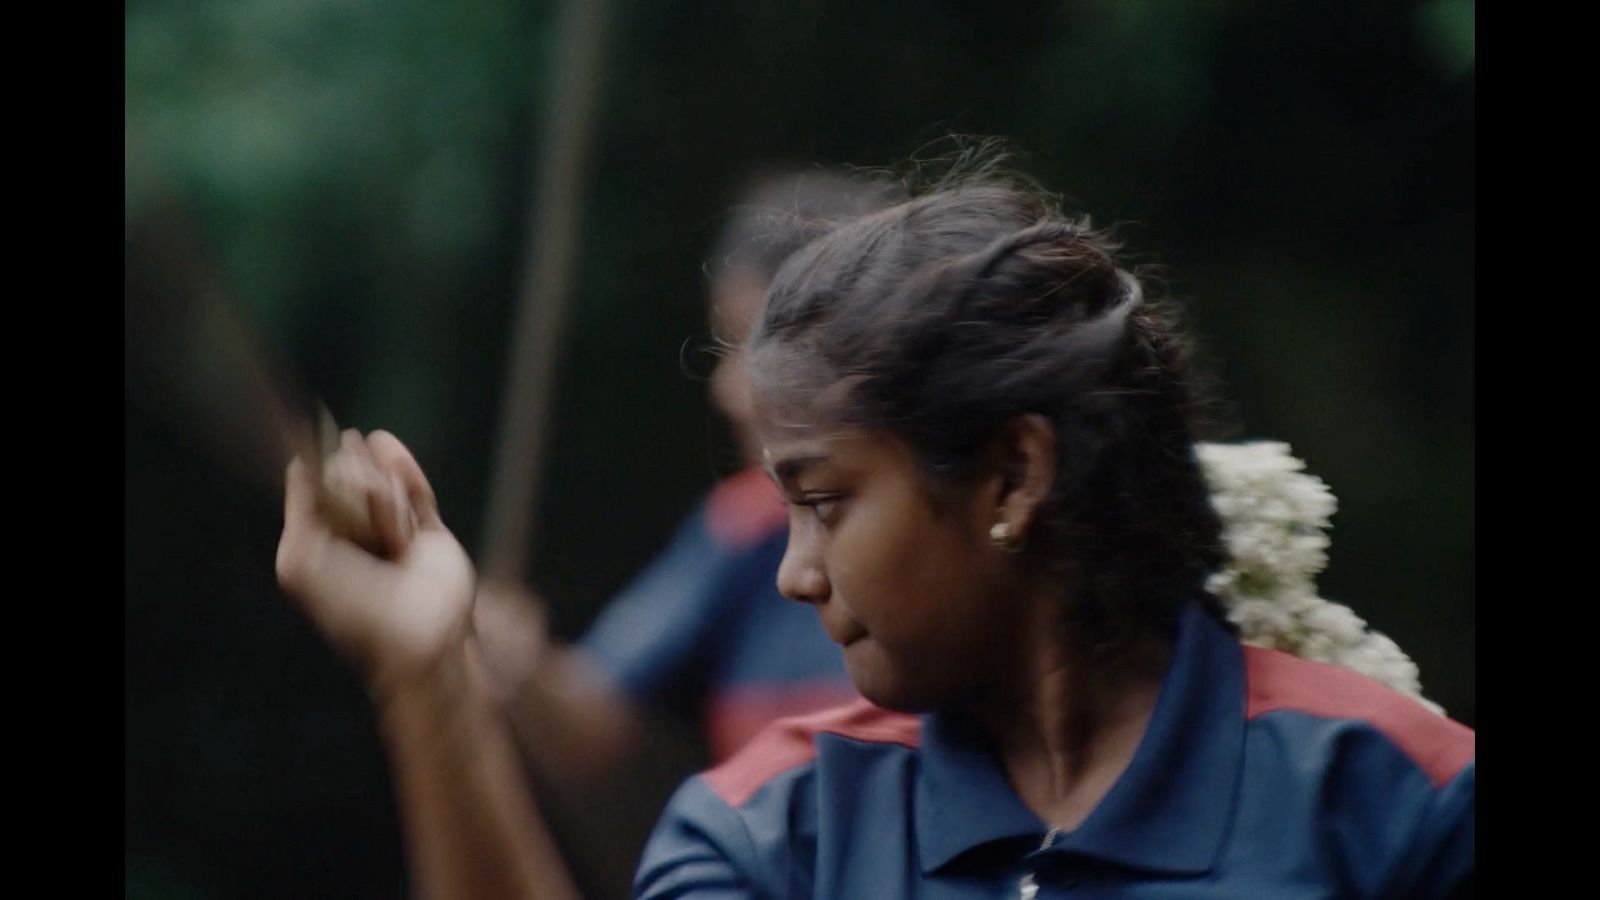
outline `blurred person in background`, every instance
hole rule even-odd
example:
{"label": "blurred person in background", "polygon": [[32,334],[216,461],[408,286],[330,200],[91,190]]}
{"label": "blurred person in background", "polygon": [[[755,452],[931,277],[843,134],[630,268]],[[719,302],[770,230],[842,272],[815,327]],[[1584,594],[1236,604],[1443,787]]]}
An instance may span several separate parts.
{"label": "blurred person in background", "polygon": [[517,584],[481,584],[473,622],[496,689],[532,762],[557,779],[591,780],[614,772],[639,739],[648,713],[695,724],[713,761],[724,760],[771,720],[839,704],[856,696],[844,671],[842,655],[807,609],[781,601],[774,576],[786,542],[787,511],[776,488],[760,467],[742,349],[772,276],[791,254],[835,223],[887,205],[899,194],[889,183],[834,171],[795,168],[756,176],[728,217],[708,261],[708,316],[718,351],[710,382],[711,399],[732,430],[744,467],[712,488],[683,521],[658,556],[611,602],[578,644],[564,646],[549,635],[541,596]]}

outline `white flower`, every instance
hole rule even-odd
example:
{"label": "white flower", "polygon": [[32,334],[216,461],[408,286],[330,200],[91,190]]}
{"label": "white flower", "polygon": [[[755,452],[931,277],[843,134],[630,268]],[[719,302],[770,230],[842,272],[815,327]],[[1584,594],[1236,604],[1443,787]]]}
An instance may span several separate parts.
{"label": "white flower", "polygon": [[1219,598],[1245,643],[1285,651],[1306,659],[1344,666],[1421,701],[1438,714],[1444,710],[1422,696],[1417,667],[1390,638],[1367,628],[1367,623],[1348,607],[1320,598],[1314,580],[1326,567],[1330,542],[1325,532],[1338,505],[1325,482],[1307,473],[1286,443],[1263,441],[1240,444],[1199,444],[1195,449],[1221,522],[1228,563],[1208,578],[1206,588]]}
{"label": "white flower", "polygon": [[1331,637],[1318,632],[1306,632],[1302,636],[1295,655],[1311,661],[1324,663],[1337,664],[1339,657],[1339,649]]}
{"label": "white flower", "polygon": [[1296,631],[1296,617],[1280,605],[1265,599],[1242,599],[1231,605],[1228,611],[1230,619],[1239,626],[1242,638],[1249,642],[1280,649]]}
{"label": "white flower", "polygon": [[1352,647],[1360,645],[1366,636],[1366,623],[1349,608],[1336,603],[1325,602],[1302,617],[1305,626],[1328,636],[1335,644]]}

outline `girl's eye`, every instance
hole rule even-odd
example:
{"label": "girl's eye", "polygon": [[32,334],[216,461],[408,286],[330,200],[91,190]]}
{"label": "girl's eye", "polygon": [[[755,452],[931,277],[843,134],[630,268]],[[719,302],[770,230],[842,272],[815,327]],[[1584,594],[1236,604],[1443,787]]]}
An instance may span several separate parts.
{"label": "girl's eye", "polygon": [[832,521],[839,502],[837,498],[829,498],[814,502],[811,507],[819,522],[825,525]]}
{"label": "girl's eye", "polygon": [[826,527],[830,525],[835,521],[842,498],[838,495],[812,495],[796,501],[795,505],[810,509],[818,523]]}

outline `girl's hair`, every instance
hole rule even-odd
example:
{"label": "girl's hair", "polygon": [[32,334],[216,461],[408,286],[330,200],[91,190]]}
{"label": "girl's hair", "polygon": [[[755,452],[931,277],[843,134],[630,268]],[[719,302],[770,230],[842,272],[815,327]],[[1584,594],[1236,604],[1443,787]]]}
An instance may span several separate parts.
{"label": "girl's hair", "polygon": [[972,175],[948,179],[922,195],[842,225],[794,254],[778,271],[750,344],[750,373],[770,409],[839,425],[889,429],[912,448],[940,493],[979,473],[983,450],[1007,421],[1020,414],[1039,413],[1054,426],[1058,452],[1056,480],[1026,548],[1066,574],[1070,586],[1066,614],[1090,645],[1107,650],[1141,635],[1170,633],[1183,603],[1198,596],[1221,620],[1220,607],[1203,589],[1204,578],[1223,561],[1219,523],[1194,452],[1197,403],[1187,348],[1170,303],[1147,295],[1140,277],[1118,264],[1118,245],[1084,221],[1063,217],[1051,196],[988,165]]}

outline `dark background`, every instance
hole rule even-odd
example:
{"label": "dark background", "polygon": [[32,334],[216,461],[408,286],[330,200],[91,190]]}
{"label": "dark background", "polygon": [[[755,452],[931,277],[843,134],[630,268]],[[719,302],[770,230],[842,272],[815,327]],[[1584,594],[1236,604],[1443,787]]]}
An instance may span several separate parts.
{"label": "dark background", "polygon": [[[1286,440],[1339,497],[1331,564],[1320,586],[1395,639],[1420,664],[1425,691],[1459,720],[1474,724],[1474,5],[1470,0],[1242,2],[730,2],[614,3],[582,203],[568,327],[563,336],[533,571],[563,635],[576,635],[734,456],[706,403],[695,340],[705,337],[702,261],[742,177],[766,162],[891,165],[949,131],[1003,136],[1021,151],[1020,166],[1168,269],[1247,435]],[[268,344],[306,374],[347,425],[393,429],[416,449],[459,536],[478,547],[512,316],[537,197],[534,162],[544,145],[560,9],[505,0],[130,2],[126,5],[127,307],[184,292],[201,271]],[[271,570],[279,502],[249,454],[251,404],[229,388],[237,347],[221,338],[176,353],[130,311],[126,417],[125,854],[128,897],[398,896],[405,876],[385,761],[358,684],[276,591]],[[151,381],[148,355],[180,381]]]}

